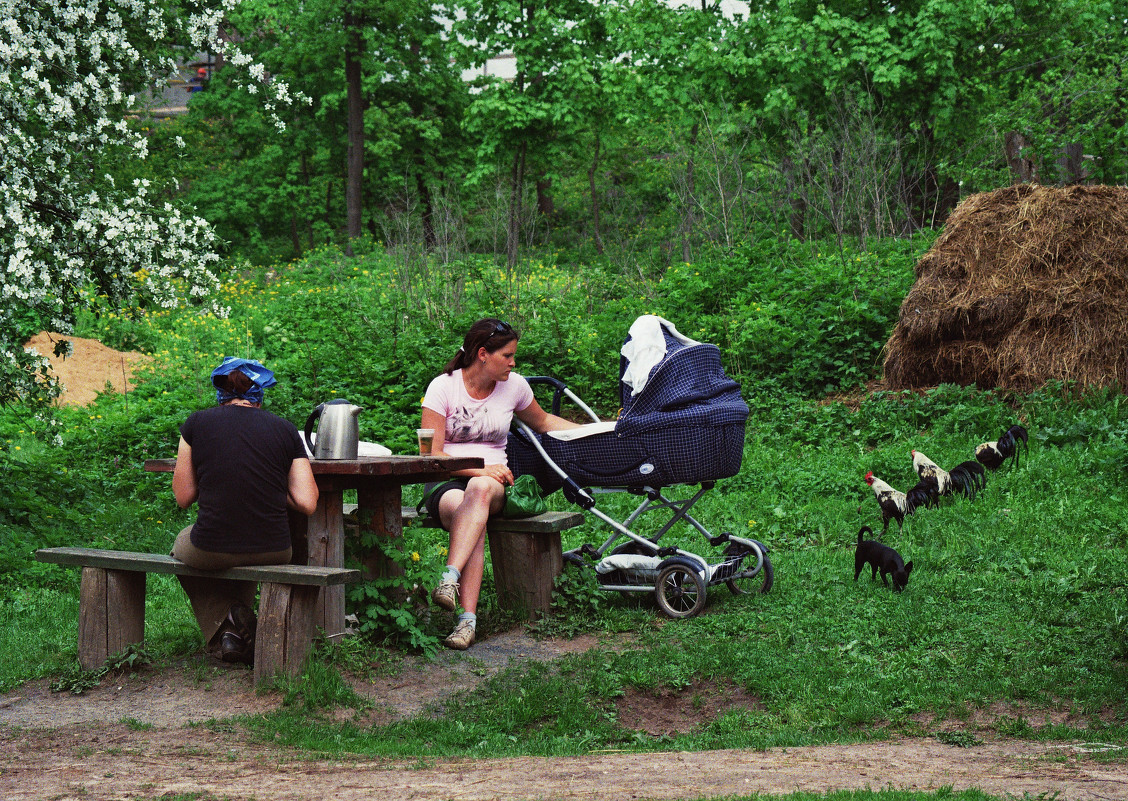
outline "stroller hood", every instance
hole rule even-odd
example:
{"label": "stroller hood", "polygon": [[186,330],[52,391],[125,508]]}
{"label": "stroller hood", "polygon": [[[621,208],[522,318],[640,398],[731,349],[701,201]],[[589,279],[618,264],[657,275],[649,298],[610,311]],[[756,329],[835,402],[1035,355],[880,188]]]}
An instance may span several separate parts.
{"label": "stroller hood", "polygon": [[[641,377],[637,369],[629,382],[623,379],[629,367],[627,355],[620,362],[620,399],[623,407],[613,430],[567,441],[544,435],[534,435],[549,458],[573,480],[583,486],[621,487],[661,486],[680,483],[695,483],[734,476],[741,466],[748,409],[740,394],[739,385],[724,373],[719,350],[713,345],[698,343],[672,333],[662,324],[656,346],[661,358],[652,359],[654,347],[646,347],[652,367]],[[509,464],[515,474],[532,473],[546,492],[560,488],[564,481],[544,460],[523,432],[511,432],[507,449]],[[628,354],[640,352],[623,347]]]}
{"label": "stroller hood", "polygon": [[627,436],[668,426],[725,426],[745,423],[749,410],[740,393],[739,385],[725,374],[719,349],[713,345],[694,342],[678,334],[671,324],[661,319],[661,332],[665,341],[665,354],[651,370],[644,386],[635,394],[634,388],[622,379],[631,367],[625,355],[620,360],[620,397],[622,409],[614,431],[619,436]]}

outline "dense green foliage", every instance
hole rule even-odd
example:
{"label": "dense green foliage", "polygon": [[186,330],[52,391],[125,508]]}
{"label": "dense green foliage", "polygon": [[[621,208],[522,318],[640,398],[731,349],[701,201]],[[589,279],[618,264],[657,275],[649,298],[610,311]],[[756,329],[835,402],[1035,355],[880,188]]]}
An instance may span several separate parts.
{"label": "dense green foliage", "polygon": [[[379,252],[351,260],[327,248],[300,262],[239,270],[223,288],[228,320],[170,311],[87,319],[83,333],[152,352],[152,368],[129,395],[104,394],[88,408],[60,408],[34,418],[16,406],[0,410],[0,655],[0,688],[46,673],[77,689],[85,679],[74,674],[77,577],[70,571],[32,561],[34,547],[69,544],[162,551],[192,515],[175,509],[167,476],[143,473],[142,459],[172,455],[181,419],[214,401],[207,375],[223,353],[259,357],[278,373],[267,407],[301,425],[314,404],[341,395],[362,406],[362,436],[409,453],[423,387],[452,353],[467,322],[496,313],[521,329],[520,370],[562,377],[605,416],[614,415],[619,345],[637,313],[660,313],[693,337],[719,342],[751,408],[743,469],[704,497],[694,512],[711,530],[747,533],[769,544],[777,582],[769,595],[737,597],[715,587],[704,615],[687,621],[664,621],[648,600],[598,594],[589,573],[568,573],[559,586],[557,614],[537,625],[542,633],[604,631],[615,645],[550,664],[523,664],[490,681],[479,695],[453,701],[440,718],[424,717],[376,729],[322,719],[316,711],[328,705],[361,705],[334,668],[386,661],[385,648],[431,649],[450,621],[390,602],[389,587],[361,586],[349,598],[368,635],[337,655],[319,657],[288,691],[289,706],[254,726],[304,749],[391,754],[579,753],[606,747],[667,748],[759,747],[860,738],[878,721],[909,733],[932,733],[929,723],[1002,702],[997,729],[1010,736],[1074,737],[1076,729],[1040,726],[1022,710],[1067,709],[1109,742],[1127,737],[1123,687],[1128,675],[1128,563],[1124,506],[1128,460],[1128,405],[1115,390],[1082,394],[1058,385],[1023,397],[944,385],[926,393],[858,393],[859,384],[877,375],[879,353],[925,240],[887,245],[879,255],[780,245],[670,268],[657,282],[628,281],[615,269],[594,263],[580,272],[535,262],[508,272],[471,260],[407,280],[395,260]],[[916,564],[907,592],[897,596],[867,577],[852,581],[853,547],[859,527],[880,523],[880,511],[862,476],[869,469],[902,490],[914,483],[908,450],[918,448],[946,467],[971,457],[974,447],[1019,420],[1031,431],[1030,451],[1019,466],[1000,470],[975,502],[954,499],[919,513],[885,538]],[[734,711],[677,738],[652,738],[619,726],[614,699],[661,688],[692,691],[697,681],[741,688],[758,699],[758,712]],[[198,633],[175,581],[153,580],[146,659],[199,651]],[[443,535],[409,527],[401,550],[409,583],[429,584],[442,562]],[[486,636],[515,622],[498,611],[487,576],[480,631]],[[708,544],[689,528],[670,532],[671,541],[711,556]],[[591,523],[567,533],[567,546],[601,542],[605,535]],[[628,498],[601,500],[612,514],[624,513]]]}
{"label": "dense green foliage", "polygon": [[[261,261],[285,249],[295,255],[340,238],[344,229],[347,130],[344,61],[350,18],[358,21],[364,143],[363,228],[412,261],[430,252],[445,260],[472,253],[513,258],[531,245],[577,253],[582,262],[606,254],[621,270],[647,272],[696,258],[710,245],[731,251],[762,234],[761,225],[806,239],[869,240],[938,226],[960,197],[1027,179],[1049,184],[1126,181],[1125,17],[1111,0],[1068,0],[1055,4],[985,0],[913,0],[907,3],[751,2],[748,13],[726,18],[716,2],[671,7],[662,0],[536,4],[504,0],[244,2],[230,20],[268,69],[313,100],[287,109],[287,130],[279,133],[266,121],[257,98],[230,89],[236,70],[214,74],[208,91],[194,95],[186,117],[152,128],[152,171],[180,179],[180,200],[197,207],[237,252]],[[459,20],[447,32],[440,20]]]}

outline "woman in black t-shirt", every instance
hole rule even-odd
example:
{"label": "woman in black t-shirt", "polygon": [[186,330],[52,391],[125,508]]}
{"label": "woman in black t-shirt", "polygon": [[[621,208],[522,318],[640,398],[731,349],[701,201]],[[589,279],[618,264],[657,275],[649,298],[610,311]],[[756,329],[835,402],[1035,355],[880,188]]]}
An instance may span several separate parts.
{"label": "woman in black t-shirt", "polygon": [[[191,566],[206,570],[219,570],[242,565],[290,563],[291,549],[287,507],[307,515],[314,512],[319,494],[301,438],[293,424],[261,408],[264,389],[276,383],[270,370],[253,361],[229,357],[211,374],[219,405],[191,414],[182,426],[172,490],[182,509],[198,501],[197,521],[179,533],[171,555]],[[253,663],[255,619],[252,609],[256,588],[251,582],[181,576],[180,581],[188,595],[210,653],[230,662]]]}

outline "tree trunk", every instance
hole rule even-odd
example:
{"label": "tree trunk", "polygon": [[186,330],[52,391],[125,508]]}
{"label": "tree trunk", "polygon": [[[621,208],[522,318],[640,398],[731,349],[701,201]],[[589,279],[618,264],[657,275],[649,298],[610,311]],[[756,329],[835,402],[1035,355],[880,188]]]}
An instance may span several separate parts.
{"label": "tree trunk", "polygon": [[695,225],[695,150],[698,137],[699,123],[694,123],[691,130],[687,163],[686,194],[686,204],[683,223],[682,254],[682,262],[689,263],[692,259],[692,247],[691,243]]}
{"label": "tree trunk", "polygon": [[596,186],[595,178],[600,158],[601,140],[596,137],[594,156],[588,171],[589,186],[592,210],[593,240],[598,255],[604,255],[604,246],[601,234],[600,206]]}
{"label": "tree trunk", "polygon": [[1023,155],[1023,150],[1032,144],[1018,131],[1010,131],[1005,134],[1004,141],[1004,149],[1008,165],[1012,173],[1014,184],[1025,183],[1039,183],[1037,166],[1034,160],[1027,158]]}
{"label": "tree trunk", "polygon": [[555,212],[555,207],[553,198],[550,193],[551,185],[551,179],[542,177],[537,179],[536,183],[537,203],[538,212],[547,217],[552,217]]}
{"label": "tree trunk", "polygon": [[1090,176],[1084,164],[1083,146],[1079,143],[1072,143],[1062,146],[1058,159],[1058,180],[1061,185],[1072,185],[1085,184],[1089,182]]}
{"label": "tree trunk", "polygon": [[[309,191],[311,184],[311,179],[308,158],[308,154],[303,152],[301,159],[301,168],[302,183],[307,192],[306,197],[312,200],[312,195]],[[303,219],[305,226],[308,244],[307,249],[312,250],[314,246],[313,235],[312,213],[303,214]],[[309,203],[311,207],[309,211],[312,212],[312,203]]]}
{"label": "tree trunk", "polygon": [[511,269],[515,267],[517,263],[522,205],[524,173],[525,165],[526,142],[522,141],[514,157],[511,177],[510,198],[507,231],[507,266]]}
{"label": "tree trunk", "polygon": [[806,193],[804,188],[805,184],[793,159],[789,156],[784,156],[780,165],[783,176],[788,205],[788,221],[791,234],[795,239],[802,241],[806,240],[806,227],[809,208]]}
{"label": "tree trunk", "polygon": [[347,34],[347,43],[345,55],[345,74],[347,90],[347,175],[346,200],[347,238],[346,255],[353,256],[352,241],[362,234],[362,192],[364,144],[361,60],[362,40],[359,20],[350,11],[344,15]]}
{"label": "tree trunk", "polygon": [[422,170],[422,158],[421,154],[416,163],[417,170],[416,175],[416,183],[421,205],[421,223],[425,250],[429,253],[435,250],[437,243],[437,239],[434,226],[434,213],[433,200],[430,189],[424,178]]}
{"label": "tree trunk", "polygon": [[[417,138],[413,156],[415,171],[416,186],[420,201],[421,209],[421,221],[425,252],[429,253],[435,251],[437,244],[437,240],[434,227],[434,210],[431,192],[426,180],[426,155]],[[417,94],[412,101],[412,116],[419,120],[423,115],[422,100]],[[409,43],[409,49],[416,59],[420,58],[421,44],[418,40]]]}

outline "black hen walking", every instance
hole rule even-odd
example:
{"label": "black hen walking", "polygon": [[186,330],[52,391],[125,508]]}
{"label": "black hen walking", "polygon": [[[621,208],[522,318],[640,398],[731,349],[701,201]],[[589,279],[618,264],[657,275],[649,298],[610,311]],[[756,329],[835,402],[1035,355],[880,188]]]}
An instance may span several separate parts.
{"label": "black hen walking", "polygon": [[1009,427],[997,441],[982,443],[975,448],[975,459],[988,469],[993,471],[999,469],[1008,458],[1012,461],[1012,465],[1018,467],[1020,444],[1023,451],[1028,450],[1028,432],[1023,426],[1016,424]]}
{"label": "black hen walking", "polygon": [[913,514],[917,508],[935,506],[938,502],[937,484],[934,479],[921,479],[919,483],[906,493],[895,489],[869,471],[864,478],[866,482],[873,490],[882,511],[883,525],[881,536],[886,533],[890,520],[896,520],[900,529],[906,516]]}

